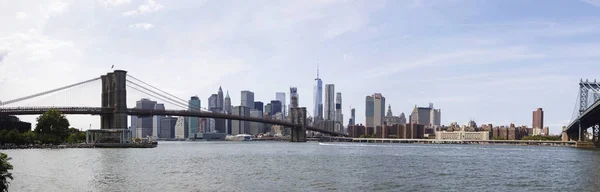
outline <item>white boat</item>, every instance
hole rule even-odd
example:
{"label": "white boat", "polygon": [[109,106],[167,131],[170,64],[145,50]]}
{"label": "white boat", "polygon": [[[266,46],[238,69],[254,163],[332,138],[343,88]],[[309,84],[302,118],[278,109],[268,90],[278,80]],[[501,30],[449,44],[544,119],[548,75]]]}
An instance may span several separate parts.
{"label": "white boat", "polygon": [[240,134],[233,136],[234,135],[230,135],[226,136],[225,140],[230,141],[250,141],[252,140],[252,136],[247,134]]}

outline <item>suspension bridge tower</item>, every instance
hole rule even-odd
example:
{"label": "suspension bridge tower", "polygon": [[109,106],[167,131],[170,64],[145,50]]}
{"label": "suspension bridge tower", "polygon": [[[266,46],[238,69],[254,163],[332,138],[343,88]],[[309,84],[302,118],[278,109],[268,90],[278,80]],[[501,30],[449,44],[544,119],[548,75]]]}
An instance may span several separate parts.
{"label": "suspension bridge tower", "polygon": [[110,113],[104,114],[101,115],[101,129],[128,129],[128,118],[127,107],[126,80],[127,72],[123,70],[114,70],[116,71],[101,76],[102,86],[101,100],[102,104],[101,106],[106,110],[110,111]]}
{"label": "suspension bridge tower", "polygon": [[294,129],[291,130],[291,136],[290,141],[293,142],[305,142],[307,141],[306,136],[306,131],[307,121],[306,117],[307,115],[306,111],[306,107],[293,107],[295,108],[291,108],[289,117],[290,116],[292,123],[298,124],[299,126]]}

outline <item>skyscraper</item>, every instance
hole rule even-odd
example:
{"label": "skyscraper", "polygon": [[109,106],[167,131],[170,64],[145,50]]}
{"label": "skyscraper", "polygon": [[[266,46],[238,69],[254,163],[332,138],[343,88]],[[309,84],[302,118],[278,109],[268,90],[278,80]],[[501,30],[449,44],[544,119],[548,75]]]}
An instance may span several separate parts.
{"label": "skyscraper", "polygon": [[432,103],[430,103],[428,107],[419,107],[415,106],[410,116],[409,123],[416,124],[420,124],[424,125],[428,128],[435,128],[439,126],[441,126],[441,109],[434,109]]}
{"label": "skyscraper", "polygon": [[214,111],[218,110],[218,95],[216,94],[212,94],[208,99],[208,109],[213,112],[216,112]]}
{"label": "skyscraper", "polygon": [[533,111],[533,119],[532,128],[543,129],[544,127],[544,113],[542,108],[537,108],[537,110],[535,111]]}
{"label": "skyscraper", "polygon": [[264,110],[264,103],[259,101],[255,101],[254,104],[253,110],[254,109],[260,111],[262,113]]}
{"label": "skyscraper", "polygon": [[351,108],[351,115],[349,123],[349,125],[354,125],[356,124],[355,119],[355,109],[353,108]]}
{"label": "skyscraper", "polygon": [[[154,117],[153,115],[153,124],[152,137],[156,139],[157,138],[159,138],[162,124],[162,118],[166,117],[164,116],[159,116],[155,115]],[[154,109],[157,110],[165,110],[164,104],[158,103],[156,103]]]}
{"label": "skyscraper", "polygon": [[282,106],[282,113],[285,115],[283,116],[287,115],[287,113],[286,108],[287,110],[286,96],[285,92],[276,92],[276,100],[279,100],[281,102]]}
{"label": "skyscraper", "polygon": [[270,104],[271,104],[271,114],[273,115],[278,113],[282,113],[283,115],[282,109],[283,107],[281,101],[277,100],[272,100]]}
{"label": "skyscraper", "polygon": [[376,93],[371,96],[367,96],[366,99],[366,126],[369,127],[373,127],[382,126],[384,121],[385,109],[385,97],[383,97],[381,93]]}
{"label": "skyscraper", "polygon": [[340,123],[338,124],[336,124],[337,131],[343,131],[343,123],[344,123],[342,111],[342,95],[339,91],[337,94],[336,92],[336,96],[335,113],[335,121],[338,122]]}
{"label": "skyscraper", "polygon": [[242,90],[244,91],[241,91],[241,106],[245,106],[251,109],[254,108],[254,93],[250,91],[246,90]]}
{"label": "skyscraper", "polygon": [[323,105],[322,101],[323,93],[322,81],[319,77],[319,69],[317,65],[317,77],[315,78],[314,95],[313,101],[314,103],[314,111],[312,115],[315,117],[312,119],[322,119],[323,117],[322,105]]}
{"label": "skyscraper", "polygon": [[326,84],[325,87],[325,93],[324,112],[324,119],[327,120],[335,120],[335,103],[334,99],[335,89],[334,84]]}
{"label": "skyscraper", "polygon": [[[250,132],[250,122],[246,121],[244,121],[232,120],[232,129],[231,134],[233,135],[242,134],[244,133],[249,134]],[[243,116],[247,117],[250,116],[250,107],[242,106],[235,106],[232,111],[232,115]]]}
{"label": "skyscraper", "polygon": [[[140,117],[136,118],[136,137],[140,138],[144,138],[148,136],[153,136],[153,131],[154,125],[153,120],[154,120],[153,116],[148,116],[150,117]],[[139,109],[153,110],[158,102],[148,99],[144,98],[136,102],[136,108]]]}
{"label": "skyscraper", "polygon": [[[188,132],[188,137],[193,138],[191,137],[195,138],[195,134],[199,132],[201,124],[200,126],[200,123],[199,118],[195,117],[188,117],[188,128],[189,134]],[[196,96],[192,96],[188,103],[188,110],[191,111],[201,111],[201,103],[200,99]]]}
{"label": "skyscraper", "polygon": [[219,111],[220,113],[223,109],[224,111],[224,101],[223,92],[221,87],[220,85],[217,95],[217,108],[221,111]]}
{"label": "skyscraper", "polygon": [[[227,91],[224,101],[224,104],[223,109],[225,114],[232,114],[232,110],[231,99]],[[224,133],[231,134],[231,129],[232,123],[231,125],[231,120],[225,120],[225,130],[223,130]]]}
{"label": "skyscraper", "polygon": [[290,108],[299,107],[299,96],[297,92],[297,87],[290,87]]}

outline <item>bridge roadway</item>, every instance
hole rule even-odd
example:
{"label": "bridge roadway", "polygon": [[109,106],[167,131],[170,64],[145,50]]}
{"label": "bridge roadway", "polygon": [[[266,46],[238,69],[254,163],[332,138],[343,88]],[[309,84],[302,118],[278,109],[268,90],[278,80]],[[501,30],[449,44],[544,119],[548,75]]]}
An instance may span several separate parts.
{"label": "bridge roadway", "polygon": [[[181,116],[205,118],[224,119],[236,120],[254,122],[262,123],[285,126],[285,127],[298,128],[300,125],[286,121],[240,116],[216,113],[181,110],[147,110],[131,108],[127,110],[127,114],[134,116],[150,116],[154,115],[175,116]],[[11,108],[0,108],[0,116],[5,115],[39,115],[50,110],[57,110],[64,114],[91,115],[111,114],[113,110],[112,108],[93,107],[13,107]],[[349,135],[321,129],[315,127],[307,126],[307,130],[315,131],[328,134],[332,136],[343,136],[347,137]]]}
{"label": "bridge roadway", "polygon": [[598,101],[593,104],[576,119],[567,126],[566,132],[570,135],[578,135],[579,130],[579,126],[581,126],[582,130],[582,132],[588,128],[600,123],[600,101]]}

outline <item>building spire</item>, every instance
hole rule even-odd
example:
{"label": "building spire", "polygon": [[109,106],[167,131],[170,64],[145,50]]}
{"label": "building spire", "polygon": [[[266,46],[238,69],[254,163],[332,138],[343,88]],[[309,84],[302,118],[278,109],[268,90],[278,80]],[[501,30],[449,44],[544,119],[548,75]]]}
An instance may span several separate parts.
{"label": "building spire", "polygon": [[317,62],[317,79],[319,79],[319,65]]}

